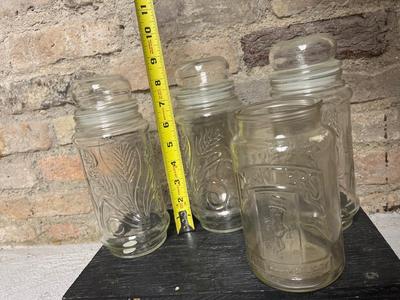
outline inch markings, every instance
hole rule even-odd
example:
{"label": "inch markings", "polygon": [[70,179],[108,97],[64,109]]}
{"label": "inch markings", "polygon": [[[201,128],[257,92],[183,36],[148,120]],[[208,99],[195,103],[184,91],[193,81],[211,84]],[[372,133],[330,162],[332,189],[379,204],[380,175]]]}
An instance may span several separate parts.
{"label": "inch markings", "polygon": [[142,45],[153,103],[159,137],[162,150],[164,164],[174,213],[176,228],[178,233],[186,232],[194,230],[194,225],[187,188],[176,126],[175,122],[170,94],[161,45],[154,7],[153,0],[135,0],[135,5]]}

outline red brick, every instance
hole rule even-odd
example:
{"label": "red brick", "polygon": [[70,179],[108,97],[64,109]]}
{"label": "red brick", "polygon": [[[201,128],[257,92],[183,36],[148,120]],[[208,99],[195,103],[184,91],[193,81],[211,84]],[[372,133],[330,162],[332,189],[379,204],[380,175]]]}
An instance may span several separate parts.
{"label": "red brick", "polygon": [[78,155],[52,155],[39,160],[38,164],[42,174],[45,179],[49,181],[62,181],[62,182],[78,180],[84,180],[85,177],[80,159]]}
{"label": "red brick", "polygon": [[49,239],[50,241],[55,242],[77,239],[80,235],[80,229],[76,224],[70,223],[61,223],[59,224],[55,224],[49,225],[46,231],[46,235]]}
{"label": "red brick", "polygon": [[32,196],[22,196],[15,197],[9,196],[0,198],[0,215],[8,219],[15,220],[25,220],[29,218],[61,216],[85,214],[91,212],[91,207],[90,196],[87,190],[82,190],[78,190],[64,191],[60,192],[60,191],[41,194],[37,194]]}
{"label": "red brick", "polygon": [[13,34],[9,37],[7,47],[9,60],[13,68],[20,70],[25,70],[34,67],[52,64],[64,59],[73,59],[101,54],[106,54],[121,50],[121,41],[120,30],[117,22],[111,19],[106,22],[75,22],[72,20],[66,25],[58,25],[51,27],[43,28],[37,31],[30,31],[19,34]]}
{"label": "red brick", "polygon": [[4,197],[0,198],[0,216],[8,219],[17,220],[21,219],[23,220],[31,217],[33,213],[31,204],[28,198],[23,197],[19,197],[15,198],[11,196],[7,196],[9,197]]}
{"label": "red brick", "polygon": [[66,191],[61,194],[57,193],[48,193],[44,195],[38,195],[32,204],[33,216],[36,217],[62,216],[71,215],[86,214],[90,212],[92,207],[90,200],[90,196],[87,190],[75,190],[71,191]]}
{"label": "red brick", "polygon": [[19,123],[0,124],[0,139],[5,147],[0,154],[5,155],[16,153],[26,152],[30,151],[47,150],[51,147],[52,143],[52,139],[50,135],[48,124],[43,122],[23,122]]}
{"label": "red brick", "polygon": [[387,173],[388,183],[399,184],[400,182],[400,147],[398,146],[393,147],[395,148],[390,149],[387,153],[387,166],[388,164]]}
{"label": "red brick", "polygon": [[373,149],[363,148],[361,149],[355,149],[354,156],[355,168],[356,180],[358,184],[386,184],[387,170],[385,162],[385,153],[386,153],[384,148],[377,148]]}

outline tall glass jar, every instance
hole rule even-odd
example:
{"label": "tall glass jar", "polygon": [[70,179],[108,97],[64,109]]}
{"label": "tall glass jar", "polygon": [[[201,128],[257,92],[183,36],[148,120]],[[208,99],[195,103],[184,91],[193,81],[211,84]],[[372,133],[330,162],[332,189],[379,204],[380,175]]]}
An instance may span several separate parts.
{"label": "tall glass jar", "polygon": [[200,221],[203,227],[210,231],[224,233],[241,229],[241,221],[237,189],[232,168],[232,163],[229,146],[233,133],[233,112],[239,108],[241,104],[234,92],[234,86],[232,81],[228,79],[228,64],[223,57],[210,57],[203,59],[195,60],[182,65],[177,69],[176,74],[177,81],[180,88],[175,95],[176,105],[176,117],[180,132],[185,163],[188,176],[188,181],[191,203],[194,214]]}
{"label": "tall glass jar", "polygon": [[323,124],[329,125],[335,132],[337,142],[336,147],[338,162],[338,173],[343,227],[347,228],[351,225],[353,217],[359,209],[359,200],[356,194],[353,155],[350,107],[350,99],[352,95],[352,90],[345,83],[342,78],[341,61],[335,59],[336,49],[336,42],[326,34],[316,34],[278,43],[270,50],[270,61],[274,70],[270,76],[271,96],[275,98],[282,96],[284,100],[289,96],[311,97],[323,100],[322,113],[322,120]]}
{"label": "tall glass jar", "polygon": [[313,100],[296,99],[289,104],[284,102],[268,102],[251,105],[240,110],[237,116],[238,130],[232,142],[232,152],[240,190],[242,219],[248,259],[252,269],[259,279],[270,286],[283,290],[294,292],[304,292],[323,288],[338,278],[344,267],[344,254],[340,213],[339,194],[337,182],[335,150],[335,138],[332,130],[320,125],[320,102],[315,104]]}
{"label": "tall glass jar", "polygon": [[128,81],[118,76],[109,76],[105,77],[97,77],[75,82],[72,87],[72,94],[77,106],[75,115],[76,129],[73,143],[78,147],[92,195],[92,202],[94,210],[102,236],[102,242],[114,255],[125,258],[131,258],[140,256],[150,253],[162,245],[166,238],[169,221],[169,217],[158,180],[153,172],[153,164],[152,149],[149,144],[148,125],[139,112],[137,102],[131,95],[131,91]]}

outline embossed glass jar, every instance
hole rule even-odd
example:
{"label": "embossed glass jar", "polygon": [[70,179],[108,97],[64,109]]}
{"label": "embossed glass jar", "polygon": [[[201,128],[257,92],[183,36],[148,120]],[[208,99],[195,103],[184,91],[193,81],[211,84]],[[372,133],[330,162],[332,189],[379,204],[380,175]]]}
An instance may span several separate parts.
{"label": "embossed glass jar", "polygon": [[356,194],[355,185],[350,108],[350,99],[352,95],[352,90],[345,83],[342,78],[341,61],[335,59],[336,49],[336,42],[326,34],[317,34],[277,43],[270,51],[270,61],[274,70],[270,76],[271,96],[285,99],[289,96],[314,97],[323,101],[322,112],[322,122],[334,130],[336,137],[336,147],[338,162],[338,173],[343,227],[347,228],[351,225],[353,217],[359,209],[359,200]]}
{"label": "embossed glass jar", "polygon": [[335,150],[335,138],[331,129],[323,127],[320,122],[320,102],[316,103],[312,100],[293,99],[290,104],[274,101],[251,105],[240,110],[237,115],[238,130],[232,142],[232,154],[240,191],[242,220],[248,260],[253,271],[260,280],[273,287],[292,292],[304,292],[323,288],[338,278],[344,267],[344,256],[338,185],[337,180]]}
{"label": "embossed glass jar", "polygon": [[74,141],[79,150],[92,196],[92,202],[102,237],[102,242],[114,255],[125,258],[132,258],[147,254],[158,248],[166,239],[169,220],[160,186],[152,165],[154,160],[148,134],[148,125],[139,112],[137,102],[131,95],[129,83],[123,78],[118,76],[109,76],[105,77],[97,77],[75,82],[72,87],[72,94],[77,106],[75,117],[76,126]]}
{"label": "embossed glass jar", "polygon": [[233,172],[229,146],[233,133],[233,112],[239,108],[241,104],[234,92],[234,86],[232,81],[228,79],[228,64],[223,57],[210,57],[189,62],[179,67],[176,72],[177,81],[180,88],[175,96],[176,104],[176,117],[181,137],[181,144],[184,156],[186,171],[188,175],[188,185],[193,212],[205,229],[215,232],[230,232],[241,229],[241,222],[239,204],[236,185]]}

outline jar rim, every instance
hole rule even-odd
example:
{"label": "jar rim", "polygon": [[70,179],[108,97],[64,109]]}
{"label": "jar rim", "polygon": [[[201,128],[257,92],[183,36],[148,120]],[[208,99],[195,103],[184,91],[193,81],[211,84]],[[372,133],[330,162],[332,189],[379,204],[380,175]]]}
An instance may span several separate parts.
{"label": "jar rim", "polygon": [[292,98],[288,97],[281,100],[275,99],[254,104],[244,107],[237,112],[235,117],[238,121],[245,122],[256,122],[265,121],[265,117],[269,122],[278,122],[297,119],[314,113],[319,111],[323,101],[315,98]]}

